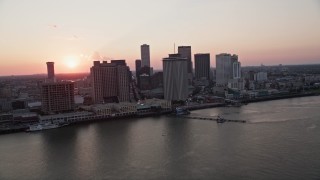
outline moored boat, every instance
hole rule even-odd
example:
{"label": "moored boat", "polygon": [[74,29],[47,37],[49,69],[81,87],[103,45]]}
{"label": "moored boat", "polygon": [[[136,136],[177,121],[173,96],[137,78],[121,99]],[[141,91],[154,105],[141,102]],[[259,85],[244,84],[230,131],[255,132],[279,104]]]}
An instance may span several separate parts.
{"label": "moored boat", "polygon": [[63,123],[65,124],[49,123],[40,123],[32,125],[31,126],[30,124],[29,129],[25,130],[28,132],[31,132],[44,130],[53,129],[69,125],[70,124]]}
{"label": "moored boat", "polygon": [[223,118],[219,116],[218,116],[216,121],[218,122],[216,123],[223,123],[227,120]]}
{"label": "moored boat", "polygon": [[175,113],[177,115],[186,115],[190,114],[190,112],[187,108],[177,107]]}

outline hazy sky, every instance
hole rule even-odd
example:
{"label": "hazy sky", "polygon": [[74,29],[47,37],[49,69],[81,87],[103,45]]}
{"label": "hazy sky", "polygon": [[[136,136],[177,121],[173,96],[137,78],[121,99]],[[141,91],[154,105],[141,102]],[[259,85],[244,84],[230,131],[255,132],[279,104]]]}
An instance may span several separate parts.
{"label": "hazy sky", "polygon": [[88,72],[92,64],[92,55],[97,54],[108,59],[125,59],[133,71],[135,59],[140,59],[140,45],[145,43],[150,45],[151,55],[151,65],[157,69],[162,68],[162,58],[173,52],[173,44],[180,45],[192,45],[192,53],[211,53],[211,64],[215,67],[215,54],[224,52],[238,54],[243,65],[276,64],[287,64],[320,63],[320,0],[201,0],[163,0],[159,1],[151,0],[55,0],[0,0],[0,75],[23,74],[33,74],[46,72],[46,61],[54,61],[56,65],[56,72]]}

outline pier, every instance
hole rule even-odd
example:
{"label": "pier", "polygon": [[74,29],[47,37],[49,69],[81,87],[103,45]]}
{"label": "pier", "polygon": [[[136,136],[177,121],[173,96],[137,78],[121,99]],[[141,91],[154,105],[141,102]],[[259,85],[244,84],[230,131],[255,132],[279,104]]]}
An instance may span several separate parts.
{"label": "pier", "polygon": [[[204,120],[217,121],[217,123],[219,119],[218,116],[202,116],[198,115],[200,116],[194,115],[182,115],[184,116],[180,116],[178,117],[189,119],[193,119]],[[242,123],[246,123],[246,120],[238,120],[224,119],[223,117],[223,122],[233,122]]]}

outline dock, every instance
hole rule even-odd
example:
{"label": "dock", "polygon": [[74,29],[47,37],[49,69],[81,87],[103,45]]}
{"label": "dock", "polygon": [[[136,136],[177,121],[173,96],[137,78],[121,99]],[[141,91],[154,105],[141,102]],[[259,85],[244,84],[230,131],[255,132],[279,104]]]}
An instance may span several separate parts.
{"label": "dock", "polygon": [[[218,116],[203,116],[187,115],[182,115],[184,116],[180,116],[178,117],[189,119],[207,120],[214,121],[218,121],[219,117],[218,119]],[[246,120],[238,120],[224,119],[223,117],[225,123],[226,122],[233,122],[242,123],[246,123]]]}

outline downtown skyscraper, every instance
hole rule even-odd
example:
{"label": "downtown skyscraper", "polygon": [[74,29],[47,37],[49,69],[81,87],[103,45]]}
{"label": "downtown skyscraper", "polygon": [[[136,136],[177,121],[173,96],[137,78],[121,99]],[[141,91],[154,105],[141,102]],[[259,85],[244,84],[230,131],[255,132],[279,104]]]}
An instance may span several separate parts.
{"label": "downtown skyscraper", "polygon": [[129,75],[128,73],[129,69],[124,60],[112,60],[111,63],[104,61],[102,63],[99,61],[94,61],[94,65],[90,69],[92,81],[93,89],[93,99],[94,103],[104,103],[112,101],[119,102],[126,102],[130,100],[129,85],[130,87]]}
{"label": "downtown skyscraper", "polygon": [[150,49],[149,45],[145,44],[141,45],[141,66],[142,68],[146,66],[146,67],[150,67]]}
{"label": "downtown skyscraper", "polygon": [[227,85],[229,80],[234,79],[240,78],[241,76],[241,65],[239,61],[238,60],[238,56],[225,53],[220,54],[216,55],[216,81],[217,85],[224,86],[226,86]]}
{"label": "downtown skyscraper", "polygon": [[48,78],[47,76],[47,81],[52,82],[56,81],[55,80],[55,73],[54,66],[54,62],[49,62],[45,63],[47,64],[47,74]]}
{"label": "downtown skyscraper", "polygon": [[137,59],[135,62],[135,65],[136,77],[140,76],[139,75],[139,73],[142,67],[141,60]]}
{"label": "downtown skyscraper", "polygon": [[178,49],[178,54],[180,54],[180,56],[187,59],[187,72],[190,74],[192,74],[192,68],[193,70],[192,61],[192,57],[191,46],[179,46]]}
{"label": "downtown skyscraper", "polygon": [[172,54],[167,58],[163,58],[163,73],[164,95],[164,99],[169,100],[186,100],[188,96],[188,75],[187,68],[188,64],[187,62],[187,58],[183,58],[178,54]]}
{"label": "downtown skyscraper", "polygon": [[195,75],[196,79],[199,79],[204,78],[208,80],[210,79],[210,54],[208,53],[204,54],[196,54],[194,55],[195,67]]}

